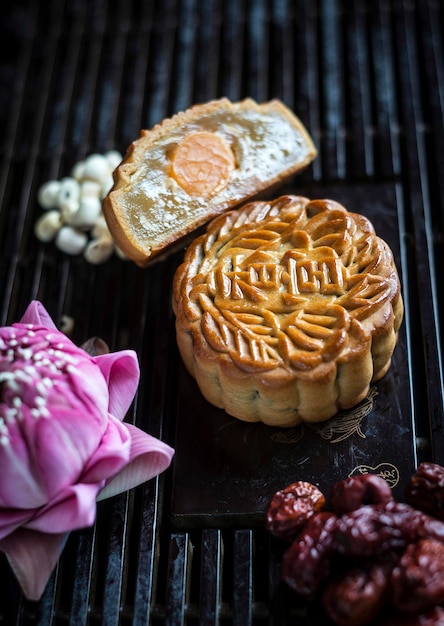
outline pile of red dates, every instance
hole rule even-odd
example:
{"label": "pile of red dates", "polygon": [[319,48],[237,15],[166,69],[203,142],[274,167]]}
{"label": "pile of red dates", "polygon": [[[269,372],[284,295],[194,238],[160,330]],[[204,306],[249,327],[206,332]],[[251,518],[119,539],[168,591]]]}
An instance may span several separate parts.
{"label": "pile of red dates", "polygon": [[349,477],[334,484],[329,497],[328,507],[323,493],[311,483],[298,481],[275,493],[269,505],[266,516],[266,527],[271,533],[289,544],[283,555],[282,578],[289,587],[307,599],[320,598],[326,614],[338,626],[444,626],[444,468],[434,463],[422,463],[410,479],[405,491],[405,502],[395,501],[388,483],[382,478],[374,474]]}

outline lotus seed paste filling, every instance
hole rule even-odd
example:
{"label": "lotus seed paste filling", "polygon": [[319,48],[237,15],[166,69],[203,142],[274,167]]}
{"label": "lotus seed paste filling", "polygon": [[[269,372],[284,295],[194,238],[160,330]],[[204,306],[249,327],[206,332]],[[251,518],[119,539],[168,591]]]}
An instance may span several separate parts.
{"label": "lotus seed paste filling", "polygon": [[134,229],[135,238],[141,246],[146,245],[147,238],[154,241],[169,232],[173,223],[182,218],[190,221],[206,216],[208,195],[189,194],[170,173],[175,151],[185,138],[196,133],[201,135],[216,134],[217,142],[221,142],[233,153],[233,162],[226,156],[229,179],[219,187],[216,183],[210,191],[218,194],[218,202],[226,204],[244,198],[256,181],[270,181],[286,167],[290,167],[307,157],[307,148],[299,132],[288,122],[277,115],[270,113],[265,116],[254,111],[242,110],[231,116],[228,112],[213,113],[170,132],[165,142],[152,147],[131,176],[131,195],[122,194],[119,201],[126,217]]}

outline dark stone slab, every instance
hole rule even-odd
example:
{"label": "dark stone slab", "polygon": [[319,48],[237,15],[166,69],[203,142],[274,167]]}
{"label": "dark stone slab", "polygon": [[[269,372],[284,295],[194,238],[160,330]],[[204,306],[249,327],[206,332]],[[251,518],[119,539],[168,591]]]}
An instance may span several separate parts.
{"label": "dark stone slab", "polygon": [[[371,472],[384,476],[391,486],[396,497],[401,499],[405,484],[415,467],[415,450],[412,423],[407,346],[403,325],[389,372],[382,380],[372,386],[366,400],[350,411],[341,412],[326,422],[287,429],[241,422],[206,402],[194,381],[182,366],[179,378],[176,433],[176,452],[174,464],[172,502],[172,522],[179,526],[248,526],[262,522],[268,502],[275,491],[296,480],[306,480],[318,485],[328,497],[333,482],[351,474]],[[346,188],[306,190],[301,194],[313,198],[330,197],[344,204],[349,210],[365,214],[373,223],[377,233],[389,243],[395,255],[399,270],[401,248],[394,187],[390,185],[375,186],[355,186]]]}

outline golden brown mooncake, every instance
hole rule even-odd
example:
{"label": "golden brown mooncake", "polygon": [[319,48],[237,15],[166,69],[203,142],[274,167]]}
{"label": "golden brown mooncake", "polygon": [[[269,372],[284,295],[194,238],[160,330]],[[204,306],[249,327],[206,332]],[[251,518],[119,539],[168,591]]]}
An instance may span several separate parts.
{"label": "golden brown mooncake", "polygon": [[403,306],[398,275],[390,248],[375,232],[369,220],[331,200],[315,200],[287,195],[270,202],[254,202],[215,218],[208,226],[206,232],[191,243],[174,278],[173,306],[176,317],[177,342],[184,363],[208,401],[243,421],[258,421],[277,426],[292,426],[304,421],[325,421],[339,410],[352,407],[367,395],[370,383],[381,378],[389,368],[403,314]]}
{"label": "golden brown mooncake", "polygon": [[317,152],[309,135],[300,121],[282,102],[275,100],[261,104],[249,99],[234,104],[224,98],[195,106],[164,121],[150,130],[142,130],[139,138],[130,145],[122,162],[114,172],[114,185],[103,202],[103,212],[117,246],[131,259],[142,267],[177,248],[187,236],[216,216],[286,181],[310,163],[315,157]]}

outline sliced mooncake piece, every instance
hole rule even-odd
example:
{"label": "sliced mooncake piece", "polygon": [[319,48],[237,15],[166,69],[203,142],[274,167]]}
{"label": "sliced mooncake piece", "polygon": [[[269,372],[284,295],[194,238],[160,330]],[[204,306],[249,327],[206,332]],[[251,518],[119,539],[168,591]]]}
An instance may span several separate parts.
{"label": "sliced mooncake piece", "polygon": [[218,215],[283,183],[306,166],[315,158],[317,151],[308,133],[300,121],[281,101],[274,100],[260,105],[249,98],[235,104],[224,98],[195,106],[168,119],[149,130],[142,130],[140,137],[130,145],[122,162],[114,172],[114,186],[104,200],[103,209],[109,228],[117,245],[130,259],[143,266],[176,248],[190,234]]}

